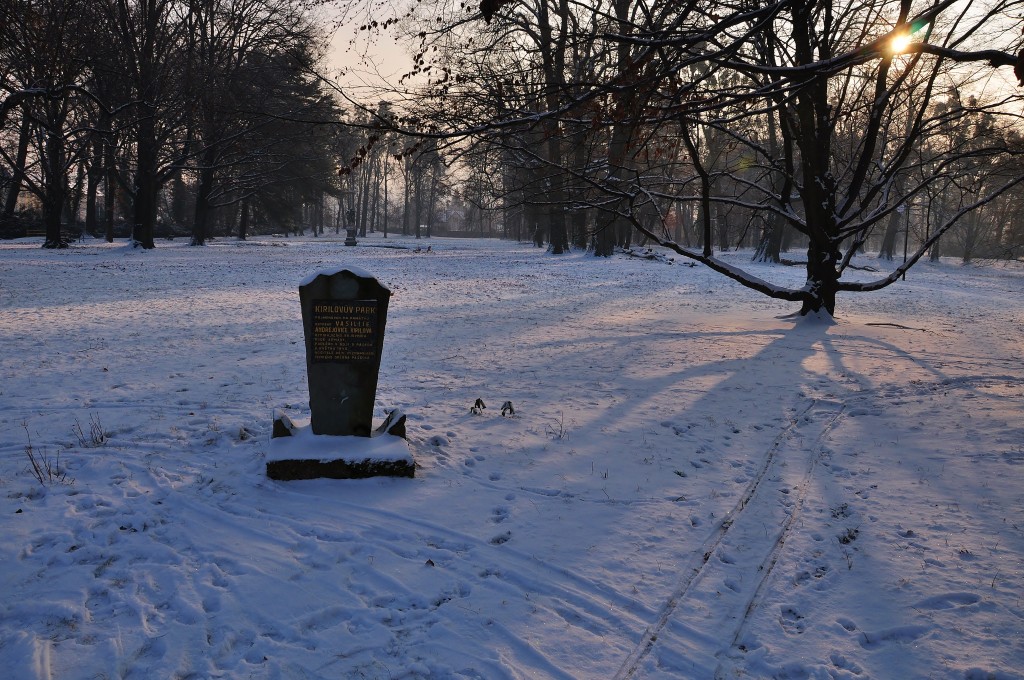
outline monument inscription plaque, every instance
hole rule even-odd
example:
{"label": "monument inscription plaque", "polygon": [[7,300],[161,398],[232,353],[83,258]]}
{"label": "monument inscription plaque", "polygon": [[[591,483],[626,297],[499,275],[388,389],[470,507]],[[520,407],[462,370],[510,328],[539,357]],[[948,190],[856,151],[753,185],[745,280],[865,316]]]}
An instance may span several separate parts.
{"label": "monument inscription plaque", "polygon": [[370,436],[372,429],[372,417],[385,329],[390,291],[371,275],[358,270],[346,268],[330,272],[322,272],[307,279],[299,288],[305,338],[312,432],[317,435]]}
{"label": "monument inscription plaque", "polygon": [[342,301],[326,300],[317,300],[312,303],[312,363],[344,363],[374,361],[376,356],[377,300]]}

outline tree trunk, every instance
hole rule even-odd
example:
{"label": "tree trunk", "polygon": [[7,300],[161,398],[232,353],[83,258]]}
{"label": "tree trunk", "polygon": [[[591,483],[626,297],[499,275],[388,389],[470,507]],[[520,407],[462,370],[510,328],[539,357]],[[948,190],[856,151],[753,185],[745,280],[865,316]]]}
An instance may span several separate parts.
{"label": "tree trunk", "polygon": [[427,208],[426,223],[426,237],[431,239],[432,233],[432,227],[436,205],[437,184],[438,184],[436,177],[435,177],[432,172],[430,189]]}
{"label": "tree trunk", "polygon": [[581,250],[587,247],[588,234],[587,225],[587,210],[577,207],[572,211],[571,218],[572,244]]}
{"label": "tree trunk", "polygon": [[710,258],[713,254],[712,241],[711,191],[710,186],[706,173],[701,174],[701,196],[700,209],[703,227],[702,246],[703,244],[703,255]]}
{"label": "tree trunk", "polygon": [[[170,208],[171,218],[174,224],[184,226],[190,222],[188,204],[192,196],[182,177],[182,172],[179,171],[175,173],[170,185],[170,200],[171,206]],[[192,211],[192,218],[191,220],[194,226],[195,215],[199,205],[194,205]]]}
{"label": "tree trunk", "polygon": [[117,187],[115,175],[116,171],[114,163],[115,149],[113,142],[109,139],[104,142],[104,182],[105,190],[103,203],[104,207],[103,221],[106,241],[111,244],[114,239],[115,194]]}
{"label": "tree trunk", "polygon": [[878,255],[879,259],[893,260],[895,251],[896,240],[899,230],[900,223],[904,215],[894,210],[890,215],[882,240]]}
{"label": "tree trunk", "polygon": [[692,163],[700,181],[700,214],[702,221],[702,233],[703,257],[709,257],[713,256],[712,239],[711,190],[711,182],[710,177],[701,159],[695,142],[688,126],[684,124],[681,128],[682,137]]}
{"label": "tree trunk", "polygon": [[[900,222],[904,222],[904,228],[909,229],[910,203],[903,203],[904,211],[893,211],[890,215],[878,254],[879,258],[891,261],[894,257],[897,237],[900,230]],[[906,180],[902,175],[897,175],[893,184],[893,188],[895,196],[904,196]]]}
{"label": "tree trunk", "polygon": [[558,132],[558,125],[557,121],[552,120],[552,130],[547,143],[549,160],[552,170],[548,178],[549,183],[548,196],[548,214],[549,236],[552,254],[563,254],[569,250],[565,213],[564,174],[561,168],[563,164],[561,142]]}
{"label": "tree trunk", "polygon": [[[43,201],[44,223],[46,233],[43,249],[66,248],[69,244],[62,238],[61,229],[67,191],[67,176],[65,170],[65,151],[62,125],[54,125],[54,129],[45,130],[44,154],[42,159],[44,190]],[[60,120],[60,114],[47,116],[51,122]],[[55,102],[47,105],[56,106]]]}
{"label": "tree trunk", "polygon": [[[614,119],[607,151],[609,174],[609,183],[614,190],[626,192],[630,164],[627,159],[634,132],[634,125],[630,120],[637,113],[635,88],[618,88],[613,94],[612,106]],[[615,204],[613,213],[595,235],[594,255],[604,257],[612,256],[616,245],[624,245],[631,225],[624,214],[629,208],[628,200],[623,196]],[[613,5],[617,30],[623,35],[629,35],[633,28],[629,15],[631,4],[628,0],[614,0]],[[624,39],[616,44],[615,67],[619,76],[624,78],[633,61],[631,44]]]}
{"label": "tree trunk", "polygon": [[413,200],[414,208],[412,212],[414,223],[414,231],[416,239],[421,239],[421,233],[420,227],[422,216],[423,193],[422,188],[423,174],[422,169],[418,167],[418,164],[414,164],[413,168],[415,180],[414,181],[414,193]]}
{"label": "tree trunk", "polygon": [[85,192],[86,166],[84,162],[79,162],[75,183],[67,196],[66,209],[67,212],[65,222],[71,225],[78,225],[81,208],[82,199]]}
{"label": "tree trunk", "polygon": [[760,242],[755,253],[754,261],[778,263],[781,261],[781,248],[786,225],[775,213],[771,213],[766,220],[766,226]]}
{"label": "tree trunk", "polygon": [[157,199],[159,184],[157,175],[158,167],[156,134],[152,112],[145,112],[138,121],[137,142],[137,149],[132,238],[135,243],[145,249],[155,248],[154,235],[157,212]]}
{"label": "tree trunk", "polygon": [[30,138],[30,120],[23,108],[21,125],[19,133],[17,152],[10,182],[0,218],[7,219],[13,217],[17,206],[17,200],[19,196],[25,169]]}
{"label": "tree trunk", "polygon": [[412,188],[411,167],[411,163],[407,158],[405,162],[404,171],[404,202],[402,224],[402,235],[406,237],[409,233],[409,224],[411,209],[411,194]]}
{"label": "tree trunk", "polygon": [[542,214],[541,207],[535,203],[532,202],[527,205],[527,211],[528,221],[527,226],[531,231],[532,239],[535,246],[541,249],[545,244],[545,237],[542,225]]}
{"label": "tree trunk", "polygon": [[788,253],[792,246],[793,240],[795,236],[795,230],[790,228],[787,224],[784,223],[781,230],[781,240],[780,253]]}
{"label": "tree trunk", "polygon": [[210,199],[214,184],[216,153],[212,147],[208,147],[203,154],[199,171],[199,180],[195,200],[195,207],[191,241],[190,246],[204,246],[209,235],[208,231],[209,219],[212,209]]}
{"label": "tree trunk", "polygon": [[237,230],[237,239],[244,242],[247,238],[247,233],[249,217],[248,200],[243,200],[240,204],[238,225]]}
{"label": "tree trunk", "polygon": [[384,165],[383,174],[383,218],[382,222],[383,230],[383,238],[387,239],[388,233],[389,220],[388,207],[388,189],[389,161],[387,155],[385,155],[383,161]]}
{"label": "tree trunk", "polygon": [[689,211],[682,201],[677,201],[675,211],[676,220],[673,238],[675,242],[688,247],[689,246],[688,237],[688,233]]}
{"label": "tree trunk", "polygon": [[[781,252],[783,237],[787,225],[776,212],[769,212],[765,222],[765,229],[755,254],[754,261],[778,263],[781,261]],[[768,114],[768,145],[769,153],[773,161],[779,157],[779,150],[778,130],[774,112]],[[776,194],[780,193],[784,183],[777,173],[772,173],[772,191]]]}
{"label": "tree trunk", "polygon": [[358,233],[359,237],[366,237],[367,233],[367,225],[369,214],[372,173],[370,167],[364,164],[362,167],[363,179],[361,183],[360,205],[359,216],[360,214]]}
{"label": "tree trunk", "polygon": [[[562,254],[569,249],[565,212],[565,174],[562,144],[562,131],[558,119],[552,116],[544,119],[542,127],[544,138],[539,150],[546,161],[546,170],[543,174],[548,234],[552,254]],[[537,27],[541,60],[545,83],[544,101],[549,111],[556,111],[561,104],[565,89],[565,63],[567,34],[570,14],[568,0],[558,0],[552,7],[558,20],[559,30],[557,36],[553,30],[548,2],[538,4]]]}
{"label": "tree trunk", "polygon": [[980,211],[975,210],[964,218],[964,231],[962,261],[963,264],[969,264],[974,258],[981,239]]}
{"label": "tree trunk", "polygon": [[839,278],[837,267],[838,259],[838,253],[832,250],[828,244],[824,250],[813,238],[807,253],[807,283],[808,297],[804,299],[800,314],[816,313],[822,310],[826,311],[830,316],[834,317]]}
{"label": "tree trunk", "polygon": [[[800,192],[805,210],[806,227],[809,239],[807,258],[807,294],[800,313],[806,314],[823,310],[833,316],[839,275],[838,228],[836,220],[836,181],[831,171],[831,156],[833,128],[827,83],[826,79],[808,80],[797,93],[793,108],[794,117],[791,123],[800,153],[801,172],[804,179]],[[815,59],[815,39],[811,35],[815,20],[813,3],[798,0],[793,8],[793,37],[797,64],[812,64]],[[830,56],[827,45],[818,45],[819,57],[824,60]]]}
{"label": "tree trunk", "polygon": [[720,252],[726,252],[730,249],[729,228],[729,212],[726,212],[724,215],[719,213],[716,215],[717,219],[718,245]]}
{"label": "tree trunk", "polygon": [[97,196],[99,187],[102,181],[104,170],[102,163],[102,141],[97,141],[92,147],[92,153],[89,161],[87,175],[85,229],[90,236],[97,237],[99,228],[97,212]]}
{"label": "tree trunk", "polygon": [[377,231],[377,227],[379,223],[379,212],[381,193],[381,161],[378,159],[374,166],[372,187],[372,195],[369,212],[370,221],[368,228],[370,232]]}

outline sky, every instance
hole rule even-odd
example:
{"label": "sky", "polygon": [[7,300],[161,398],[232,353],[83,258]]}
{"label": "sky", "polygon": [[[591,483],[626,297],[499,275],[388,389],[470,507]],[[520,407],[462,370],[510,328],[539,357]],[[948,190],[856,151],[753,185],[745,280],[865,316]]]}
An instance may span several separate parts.
{"label": "sky", "polygon": [[329,68],[343,72],[338,81],[355,92],[367,92],[383,85],[395,85],[402,74],[408,70],[411,63],[408,46],[394,37],[395,33],[360,31],[359,27],[367,22],[355,7],[347,10],[335,10],[322,23],[332,34],[327,61]]}

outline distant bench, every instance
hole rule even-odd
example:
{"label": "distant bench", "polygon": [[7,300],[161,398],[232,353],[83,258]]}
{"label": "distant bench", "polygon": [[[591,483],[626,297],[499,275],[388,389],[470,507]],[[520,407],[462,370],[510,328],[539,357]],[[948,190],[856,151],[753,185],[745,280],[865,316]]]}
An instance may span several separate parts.
{"label": "distant bench", "polygon": [[[79,230],[70,229],[65,227],[61,232],[61,238],[66,241],[80,238],[83,232]],[[27,229],[22,232],[23,237],[40,237],[45,239],[47,234],[45,229]]]}

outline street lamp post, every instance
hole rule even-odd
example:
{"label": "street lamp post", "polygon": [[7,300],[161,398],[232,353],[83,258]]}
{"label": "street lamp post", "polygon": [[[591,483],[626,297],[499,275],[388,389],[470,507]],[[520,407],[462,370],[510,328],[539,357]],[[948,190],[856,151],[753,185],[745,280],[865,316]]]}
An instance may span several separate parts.
{"label": "street lamp post", "polygon": [[346,212],[346,226],[347,236],[344,244],[347,246],[353,246],[357,245],[355,219],[355,210],[351,206]]}
{"label": "street lamp post", "polygon": [[341,202],[343,207],[347,199],[349,207],[345,212],[345,226],[347,235],[343,245],[349,246],[353,246],[357,245],[356,232],[356,213],[353,201],[354,191],[350,188],[345,188],[342,192]]}

